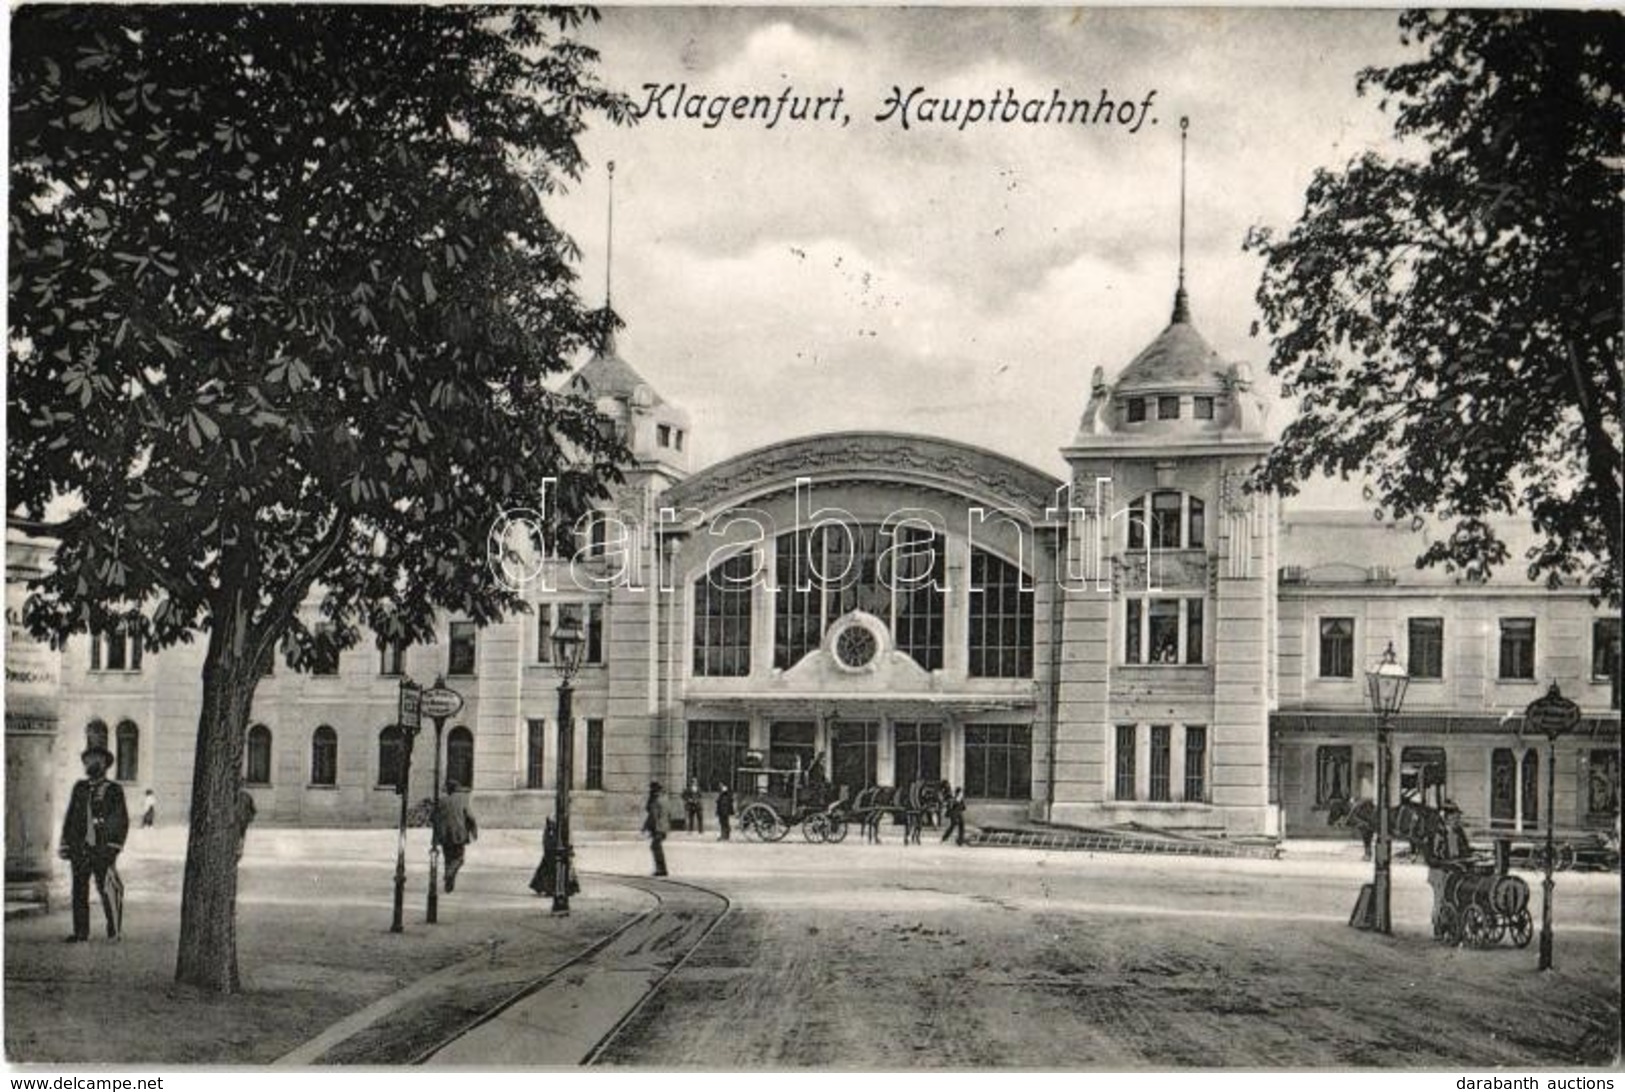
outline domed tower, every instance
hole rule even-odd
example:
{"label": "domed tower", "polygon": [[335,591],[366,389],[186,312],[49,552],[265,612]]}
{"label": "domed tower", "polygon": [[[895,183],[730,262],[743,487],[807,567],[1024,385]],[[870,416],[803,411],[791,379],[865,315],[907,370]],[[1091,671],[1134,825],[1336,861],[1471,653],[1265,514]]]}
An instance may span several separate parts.
{"label": "domed tower", "polygon": [[1179,275],[1170,322],[1111,382],[1098,366],[1077,433],[1063,452],[1071,468],[1067,606],[1061,654],[1061,707],[1071,713],[1059,732],[1055,815],[1062,819],[1226,828],[1233,832],[1273,833],[1279,828],[1269,799],[1268,714],[1273,698],[1275,499],[1243,490],[1248,474],[1270,447],[1263,405],[1245,364],[1225,362],[1194,326],[1184,279],[1183,168]]}
{"label": "domed tower", "polygon": [[662,487],[686,477],[690,466],[690,417],[686,410],[664,399],[619,353],[613,336],[570,380],[571,391],[595,397],[599,411],[616,422],[634,459],[633,470],[658,474],[663,478]]}

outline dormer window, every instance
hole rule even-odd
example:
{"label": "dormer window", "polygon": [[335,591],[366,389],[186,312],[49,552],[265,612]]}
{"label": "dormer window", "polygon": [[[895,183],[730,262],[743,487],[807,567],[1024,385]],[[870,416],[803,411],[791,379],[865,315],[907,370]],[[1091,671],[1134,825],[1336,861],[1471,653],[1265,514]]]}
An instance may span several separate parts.
{"label": "dormer window", "polygon": [[667,448],[672,446],[672,430],[670,426],[665,424],[659,424],[656,431],[657,442],[660,447]]}
{"label": "dormer window", "polygon": [[1210,396],[1194,396],[1193,401],[1193,418],[1200,420],[1212,420],[1214,416],[1214,398]]}
{"label": "dormer window", "polygon": [[1131,423],[1143,422],[1146,418],[1146,409],[1145,398],[1132,398],[1127,401],[1126,409],[1127,421]]}
{"label": "dormer window", "polygon": [[1158,400],[1158,420],[1177,420],[1180,415],[1180,400],[1178,396],[1160,396]]}

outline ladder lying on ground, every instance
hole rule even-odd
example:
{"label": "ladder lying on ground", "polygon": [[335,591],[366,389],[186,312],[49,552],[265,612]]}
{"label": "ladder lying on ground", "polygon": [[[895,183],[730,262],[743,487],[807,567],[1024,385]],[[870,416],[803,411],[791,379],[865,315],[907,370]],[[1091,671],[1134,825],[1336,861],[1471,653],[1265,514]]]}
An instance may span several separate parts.
{"label": "ladder lying on ground", "polygon": [[1020,847],[1045,850],[1115,852],[1233,858],[1276,859],[1279,855],[1279,847],[1272,843],[1250,843],[1212,837],[1184,835],[1154,835],[1135,830],[1051,827],[1031,828],[984,827],[966,836],[971,845]]}

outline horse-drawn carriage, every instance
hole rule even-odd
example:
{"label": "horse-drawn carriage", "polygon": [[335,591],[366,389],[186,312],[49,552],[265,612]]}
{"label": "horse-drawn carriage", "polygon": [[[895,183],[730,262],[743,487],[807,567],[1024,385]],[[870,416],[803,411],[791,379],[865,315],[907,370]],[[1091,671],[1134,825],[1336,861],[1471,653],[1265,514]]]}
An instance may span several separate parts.
{"label": "horse-drawn carriage", "polygon": [[1529,908],[1529,887],[1522,878],[1499,870],[1495,865],[1468,859],[1460,862],[1435,861],[1430,867],[1430,883],[1435,887],[1435,905],[1432,917],[1433,936],[1440,942],[1479,948],[1492,947],[1507,937],[1519,948],[1527,947],[1533,934],[1533,923]]}
{"label": "horse-drawn carriage", "polygon": [[785,838],[793,827],[800,826],[805,841],[819,843],[839,843],[847,834],[846,808],[822,772],[822,754],[803,770],[798,757],[791,767],[773,768],[765,765],[759,752],[752,752],[735,773],[736,793],[740,802],[738,824],[744,837],[760,841],[776,842]]}

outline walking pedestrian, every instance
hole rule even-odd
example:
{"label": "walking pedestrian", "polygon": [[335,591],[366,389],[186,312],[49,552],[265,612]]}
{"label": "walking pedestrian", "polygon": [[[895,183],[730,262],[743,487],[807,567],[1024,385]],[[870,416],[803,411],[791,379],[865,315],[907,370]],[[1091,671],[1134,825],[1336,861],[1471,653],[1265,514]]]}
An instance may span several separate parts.
{"label": "walking pedestrian", "polygon": [[649,836],[654,869],[653,876],[667,876],[667,866],[663,849],[663,842],[670,829],[670,816],[662,785],[657,781],[651,781],[646,806],[646,816],[642,831]]}
{"label": "walking pedestrian", "polygon": [[[539,895],[552,896],[556,894],[557,871],[560,855],[556,820],[550,817],[545,820],[543,839],[543,856],[529,883],[530,888]],[[572,868],[569,873],[569,895],[579,894],[580,886]]]}
{"label": "walking pedestrian", "polygon": [[703,800],[699,784],[697,779],[691,779],[682,796],[685,812],[685,829],[694,833],[703,833]]}
{"label": "walking pedestrian", "polygon": [[123,885],[115,864],[127,836],[129,820],[122,787],[105,777],[114,759],[104,745],[93,741],[81,755],[86,776],[74,784],[64,821],[58,854],[70,863],[73,933],[64,939],[71,944],[90,940],[89,885],[94,878],[105,916],[107,937],[117,941],[122,931]]}
{"label": "walking pedestrian", "polygon": [[719,783],[715,808],[715,812],[720,829],[719,840],[725,841],[730,840],[731,828],[731,819],[734,813],[733,795],[728,785]]}
{"label": "walking pedestrian", "polygon": [[437,818],[437,838],[441,846],[445,862],[444,889],[447,894],[454,892],[456,876],[464,863],[467,844],[478,839],[478,824],[470,808],[469,793],[455,780],[448,778]]}
{"label": "walking pedestrian", "polygon": [[149,787],[144,791],[141,825],[144,828],[151,828],[155,825],[156,807],[156,797],[153,789]]}
{"label": "walking pedestrian", "polygon": [[954,790],[954,795],[947,808],[948,825],[943,834],[941,841],[946,843],[950,837],[957,835],[955,844],[961,846],[966,844],[964,828],[964,816],[966,808],[962,788]]}

